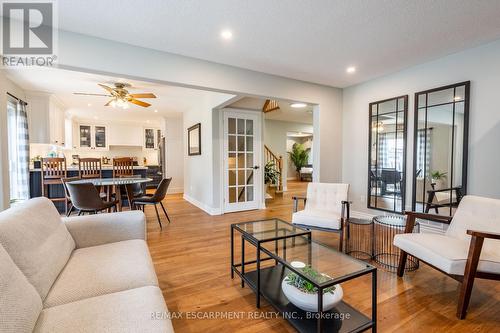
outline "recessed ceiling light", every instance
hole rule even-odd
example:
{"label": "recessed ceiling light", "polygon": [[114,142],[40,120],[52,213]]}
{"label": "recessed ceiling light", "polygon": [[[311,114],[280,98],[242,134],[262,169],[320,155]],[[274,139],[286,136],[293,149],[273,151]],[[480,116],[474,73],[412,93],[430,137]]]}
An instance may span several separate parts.
{"label": "recessed ceiling light", "polygon": [[303,108],[307,106],[307,104],[303,103],[293,103],[289,105],[293,108]]}
{"label": "recessed ceiling light", "polygon": [[228,40],[232,39],[233,36],[232,31],[225,29],[227,30],[223,30],[220,35],[223,39]]}
{"label": "recessed ceiling light", "polygon": [[347,66],[346,72],[351,74],[356,72],[356,67],[352,66],[348,67]]}
{"label": "recessed ceiling light", "polygon": [[88,107],[91,107],[93,105],[90,103],[88,103]]}
{"label": "recessed ceiling light", "polygon": [[156,109],[153,111],[156,113],[159,111]]}

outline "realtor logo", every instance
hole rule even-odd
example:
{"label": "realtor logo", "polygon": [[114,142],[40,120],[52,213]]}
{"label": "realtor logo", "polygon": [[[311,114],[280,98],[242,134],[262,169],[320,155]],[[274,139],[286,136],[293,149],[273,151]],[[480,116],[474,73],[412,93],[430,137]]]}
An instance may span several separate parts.
{"label": "realtor logo", "polygon": [[2,64],[8,66],[29,66],[34,65],[43,66],[52,65],[55,58],[55,39],[57,30],[55,25],[56,17],[54,8],[55,4],[49,1],[24,2],[16,1],[3,1],[2,6]]}

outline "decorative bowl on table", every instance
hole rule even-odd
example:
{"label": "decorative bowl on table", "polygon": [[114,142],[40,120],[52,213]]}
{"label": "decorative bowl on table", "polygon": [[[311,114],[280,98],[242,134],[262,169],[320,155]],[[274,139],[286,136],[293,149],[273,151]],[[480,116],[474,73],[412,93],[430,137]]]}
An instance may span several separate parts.
{"label": "decorative bowl on table", "polygon": [[[310,312],[318,312],[318,290],[312,283],[293,272],[287,275],[283,280],[281,286],[283,292],[290,302],[302,310]],[[339,284],[323,289],[323,311],[327,311],[333,308],[340,303],[343,297],[343,289]],[[303,273],[316,281],[327,280],[331,278],[328,275],[316,272],[315,270],[301,263],[298,262],[291,265],[297,269],[301,269]]]}

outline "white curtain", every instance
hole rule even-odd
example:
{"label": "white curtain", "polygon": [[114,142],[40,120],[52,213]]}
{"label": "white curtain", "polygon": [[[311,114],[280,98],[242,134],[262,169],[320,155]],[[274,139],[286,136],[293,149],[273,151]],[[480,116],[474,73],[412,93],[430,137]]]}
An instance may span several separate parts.
{"label": "white curtain", "polygon": [[25,200],[29,198],[29,145],[28,124],[26,108],[26,103],[13,99],[9,98],[7,104],[8,126],[8,142],[9,164],[10,186],[10,195],[11,203]]}

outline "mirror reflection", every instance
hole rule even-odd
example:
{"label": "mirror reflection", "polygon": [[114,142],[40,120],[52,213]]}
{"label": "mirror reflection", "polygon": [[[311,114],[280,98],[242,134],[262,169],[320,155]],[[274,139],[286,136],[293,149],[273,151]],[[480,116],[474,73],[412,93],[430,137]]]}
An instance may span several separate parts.
{"label": "mirror reflection", "polygon": [[375,102],[370,104],[370,133],[368,199],[368,208],[371,208],[394,212],[402,212],[404,207],[405,193],[406,134],[407,104],[408,96],[402,96],[383,101]]}
{"label": "mirror reflection", "polygon": [[415,115],[416,130],[414,141],[415,150],[413,184],[413,211],[452,216],[462,196],[466,193],[467,135],[468,121],[469,83],[467,82],[422,92],[416,94],[417,103]]}

